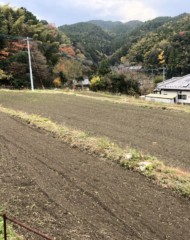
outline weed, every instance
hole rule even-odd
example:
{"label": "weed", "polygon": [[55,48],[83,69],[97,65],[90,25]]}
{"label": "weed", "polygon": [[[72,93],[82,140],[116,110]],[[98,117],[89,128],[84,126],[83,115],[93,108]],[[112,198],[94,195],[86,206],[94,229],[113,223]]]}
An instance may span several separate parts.
{"label": "weed", "polygon": [[111,144],[109,140],[105,138],[100,138],[98,142],[98,147],[100,147],[102,149],[109,149],[111,146]]}

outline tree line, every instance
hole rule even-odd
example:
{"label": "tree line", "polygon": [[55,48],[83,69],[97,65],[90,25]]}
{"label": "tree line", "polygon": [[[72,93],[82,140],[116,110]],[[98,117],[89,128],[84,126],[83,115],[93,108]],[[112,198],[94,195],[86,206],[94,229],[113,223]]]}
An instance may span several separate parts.
{"label": "tree line", "polygon": [[[153,73],[155,73],[155,69],[165,68],[167,77],[178,76],[190,73],[190,14],[183,14],[174,18],[168,17],[160,17],[144,23],[136,21],[127,24],[99,21],[93,21],[86,23],[80,23],[69,26],[65,25],[58,28],[44,20],[39,20],[30,12],[24,8],[13,9],[8,5],[0,6],[0,85],[15,88],[29,88],[30,84],[29,77],[28,54],[25,38],[29,36],[32,40],[30,43],[35,88],[71,86],[74,79],[80,81],[85,77],[89,77],[91,81],[91,89],[96,91],[99,90],[124,93],[133,95],[142,93],[142,80],[149,82]],[[141,66],[145,73],[136,73],[115,71],[113,67],[118,65],[131,66]]]}

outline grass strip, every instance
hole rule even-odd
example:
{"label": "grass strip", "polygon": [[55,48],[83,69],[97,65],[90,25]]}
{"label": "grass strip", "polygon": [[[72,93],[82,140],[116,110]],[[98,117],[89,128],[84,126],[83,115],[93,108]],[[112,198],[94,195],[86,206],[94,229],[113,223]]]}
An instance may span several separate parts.
{"label": "grass strip", "polygon": [[69,128],[51,121],[50,119],[39,116],[34,114],[30,115],[24,112],[20,111],[16,111],[12,109],[6,108],[0,105],[0,111],[2,112],[18,118],[35,127],[43,129],[52,133],[57,137],[74,148],[78,148],[91,154],[96,156],[116,162],[126,169],[132,170],[136,172],[139,172],[165,188],[169,188],[173,190],[181,195],[185,197],[190,198],[190,173],[180,170],[181,169],[166,166],[163,162],[152,156],[143,154],[143,153],[129,147],[124,149],[120,147],[116,144],[112,142],[107,138],[95,137],[91,136],[87,133]]}

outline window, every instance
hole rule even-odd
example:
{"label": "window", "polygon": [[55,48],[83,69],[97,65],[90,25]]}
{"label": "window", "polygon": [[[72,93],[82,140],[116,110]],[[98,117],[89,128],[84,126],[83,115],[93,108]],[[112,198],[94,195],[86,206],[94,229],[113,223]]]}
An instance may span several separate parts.
{"label": "window", "polygon": [[179,94],[178,97],[179,100],[187,100],[187,95],[185,95]]}

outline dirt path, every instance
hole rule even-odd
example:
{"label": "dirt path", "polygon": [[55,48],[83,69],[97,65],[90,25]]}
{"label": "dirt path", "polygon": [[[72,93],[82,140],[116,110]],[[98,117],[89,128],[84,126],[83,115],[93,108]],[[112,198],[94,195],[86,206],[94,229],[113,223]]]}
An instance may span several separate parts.
{"label": "dirt path", "polygon": [[69,126],[89,132],[95,135],[106,136],[124,147],[127,145],[138,149],[155,156],[164,161],[171,166],[176,166],[190,171],[190,114],[154,109],[150,109],[124,104],[115,104],[81,97],[65,95],[66,94],[49,94],[14,92],[0,92],[0,102],[3,106],[25,111],[29,113],[35,113],[50,118],[54,121],[65,124]]}
{"label": "dirt path", "polygon": [[[86,155],[78,150],[70,148],[59,140],[54,138],[49,134],[40,130],[31,128],[27,125],[0,113],[0,203],[6,207],[10,213],[18,218],[22,221],[42,230],[42,231],[59,239],[72,239],[77,240],[94,239],[131,240],[136,239],[151,240],[166,239],[177,240],[181,239],[186,240],[190,240],[190,206],[189,201],[174,195],[169,191],[162,189],[150,182],[145,178],[138,174],[127,171],[112,163]],[[27,236],[27,239],[38,239],[35,237]]]}

